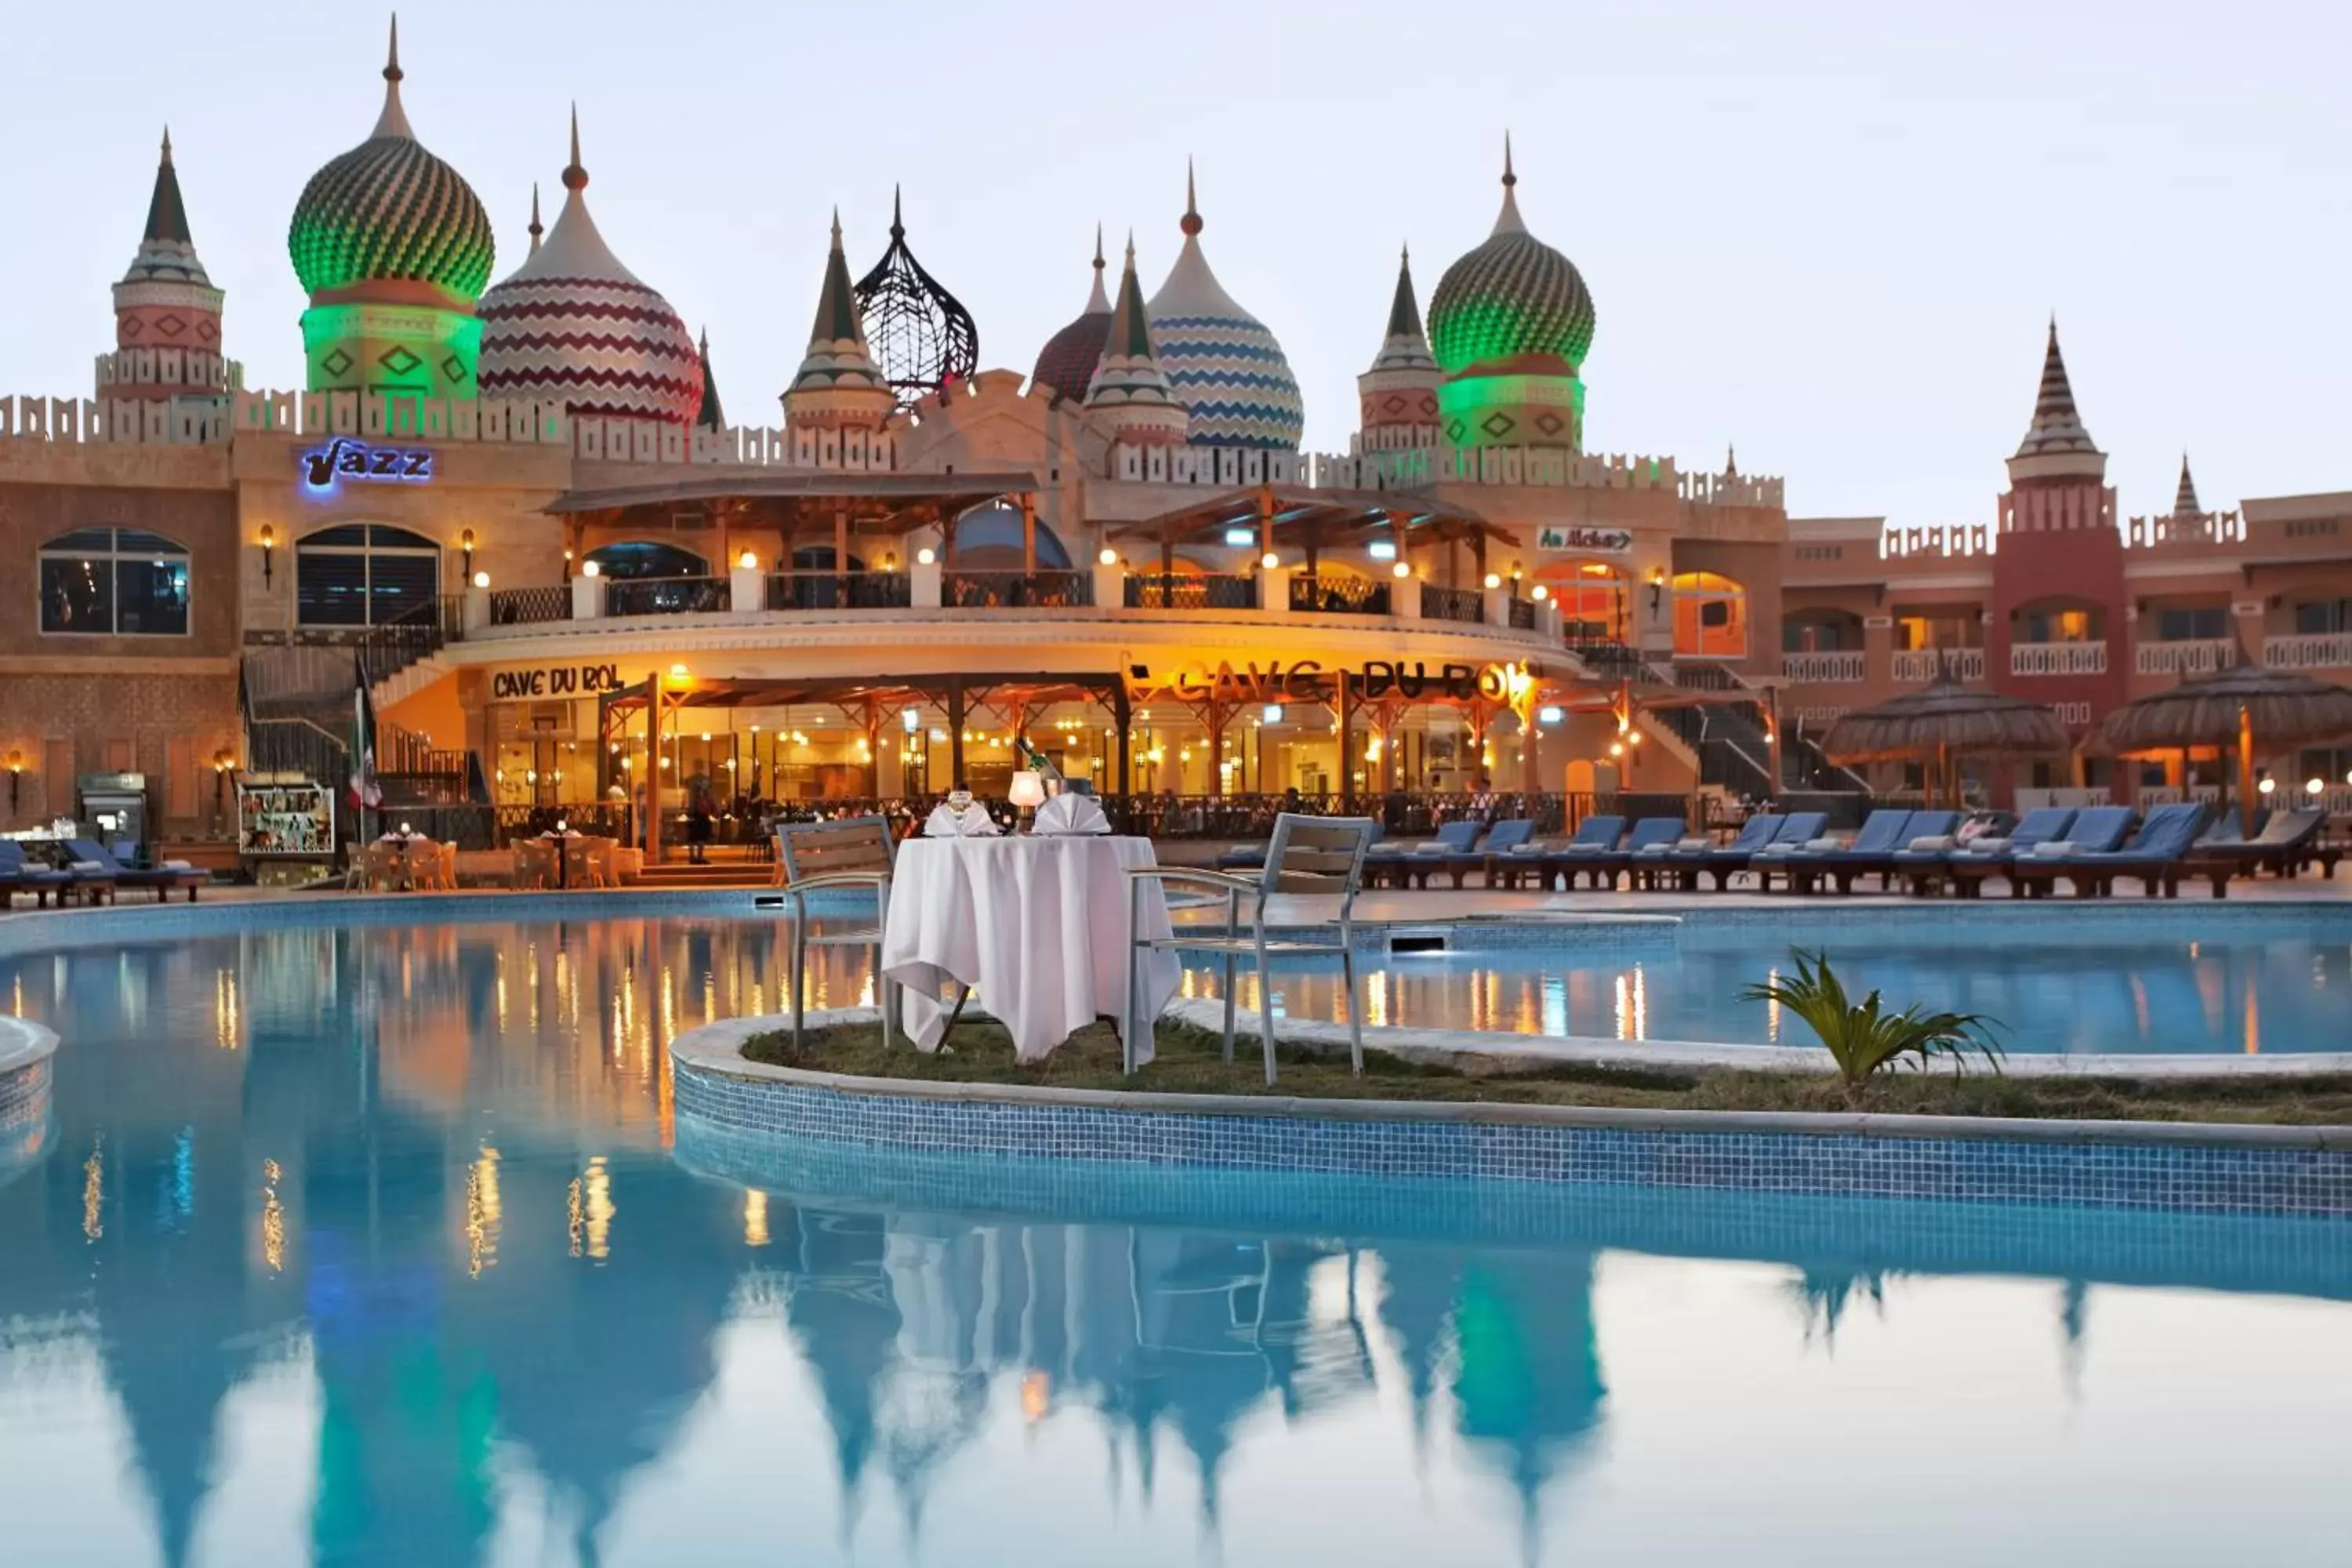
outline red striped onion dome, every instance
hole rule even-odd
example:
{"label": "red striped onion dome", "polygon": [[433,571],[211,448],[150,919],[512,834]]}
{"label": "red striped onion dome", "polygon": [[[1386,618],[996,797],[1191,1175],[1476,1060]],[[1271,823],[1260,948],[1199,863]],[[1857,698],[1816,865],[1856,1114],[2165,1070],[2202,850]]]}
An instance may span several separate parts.
{"label": "red striped onion dome", "polygon": [[1091,294],[1085,310],[1049,339],[1041,350],[1033,371],[1032,383],[1066,401],[1083,402],[1101,360],[1112,322],[1112,308],[1104,286],[1104,260],[1098,229]]}
{"label": "red striped onion dome", "polygon": [[701,407],[705,375],[694,339],[669,303],[614,258],[584,206],[587,174],[578,161],[575,133],[573,163],[563,172],[568,198],[552,229],[517,271],[482,295],[478,310],[483,323],[478,377],[484,397],[558,399],[575,416],[634,417],[687,426]]}

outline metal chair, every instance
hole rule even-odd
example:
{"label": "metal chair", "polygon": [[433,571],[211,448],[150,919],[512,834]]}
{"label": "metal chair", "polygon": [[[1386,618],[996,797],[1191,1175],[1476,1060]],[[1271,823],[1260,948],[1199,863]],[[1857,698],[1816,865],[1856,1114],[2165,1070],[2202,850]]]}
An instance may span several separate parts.
{"label": "metal chair", "polygon": [[[1352,943],[1352,906],[1361,885],[1367,851],[1374,837],[1375,825],[1370,818],[1337,818],[1283,813],[1276,817],[1263,869],[1255,878],[1195,868],[1159,866],[1129,868],[1127,1027],[1123,1031],[1123,1071],[1135,1072],[1135,1047],[1145,1021],[1140,1017],[1144,963],[1152,951],[1212,953],[1223,956],[1224,1010],[1223,1038],[1223,1060],[1233,1063],[1235,1034],[1235,972],[1239,959],[1251,956],[1256,968],[1265,1078],[1270,1085],[1276,1078],[1273,1003],[1267,977],[1274,959],[1339,956],[1342,965],[1354,1072],[1362,1073],[1361,1008],[1356,994]],[[1221,889],[1225,893],[1226,917],[1223,932],[1156,938],[1140,937],[1140,890],[1147,880]],[[1265,900],[1274,893],[1339,896],[1339,942],[1267,939]],[[1248,931],[1241,929],[1241,900],[1245,894],[1254,899]]]}
{"label": "metal chair", "polygon": [[[795,1050],[802,1043],[807,951],[811,945],[870,947],[874,952],[884,1049],[891,1048],[896,987],[881,974],[882,945],[887,922],[895,844],[887,822],[878,815],[781,826],[773,836],[783,893],[792,905],[791,1001],[792,1036]],[[877,899],[874,924],[810,934],[805,895],[826,888],[871,888]]]}

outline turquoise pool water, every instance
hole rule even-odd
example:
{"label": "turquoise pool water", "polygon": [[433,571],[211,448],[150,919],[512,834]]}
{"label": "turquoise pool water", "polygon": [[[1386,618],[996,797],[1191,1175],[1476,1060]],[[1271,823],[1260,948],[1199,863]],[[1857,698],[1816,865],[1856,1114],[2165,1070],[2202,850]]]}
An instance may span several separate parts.
{"label": "turquoise pool water", "polygon": [[[2332,1562],[2352,1531],[2340,1424],[2352,1401],[2352,1253],[2341,1225],[1601,1190],[1556,1193],[856,1157],[716,1141],[671,1115],[661,1040],[706,1019],[778,1005],[772,926],[619,918],[583,923],[292,928],[0,958],[0,1005],[61,1030],[47,1152],[0,1186],[0,1562],[14,1564],[1805,1564],[1837,1552],[1915,1563]],[[865,985],[847,966],[824,977],[836,999]]]}
{"label": "turquoise pool water", "polygon": [[[1367,1022],[1403,1026],[1507,1030],[1532,1036],[1812,1045],[1802,1023],[1739,995],[1747,984],[1790,973],[1791,951],[1825,952],[1851,992],[1882,989],[1889,1005],[1981,1013],[2000,1020],[2007,1050],[2093,1054],[2352,1052],[2352,907],[2215,909],[2190,903],[2152,910],[2031,910],[1797,912],[1763,919],[1696,910],[1682,924],[1569,926],[1536,947],[1475,932],[1453,934],[1470,950],[1382,957],[1365,996]],[[1323,1020],[1346,1017],[1337,963],[1276,969],[1276,1012]],[[1187,978],[1187,994],[1221,995],[1220,977],[1204,966]],[[1255,984],[1243,980],[1244,1004],[1255,1005]]]}

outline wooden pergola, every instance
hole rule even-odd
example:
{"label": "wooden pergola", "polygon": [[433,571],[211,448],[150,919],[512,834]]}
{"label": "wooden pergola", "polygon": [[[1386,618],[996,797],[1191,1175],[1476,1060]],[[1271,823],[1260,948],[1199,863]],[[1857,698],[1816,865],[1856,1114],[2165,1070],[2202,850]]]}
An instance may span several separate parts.
{"label": "wooden pergola", "polygon": [[[1155,546],[1162,578],[1175,575],[1174,554],[1179,546],[1212,542],[1223,547],[1227,531],[1243,526],[1253,530],[1258,552],[1299,552],[1307,575],[1316,574],[1323,551],[1363,548],[1382,538],[1394,542],[1399,561],[1406,560],[1410,548],[1427,543],[1469,542],[1475,563],[1474,582],[1485,576],[1487,540],[1510,536],[1465,507],[1399,493],[1267,484],[1207,497],[1150,519],[1108,529],[1107,538],[1114,545],[1128,542]],[[1454,586],[1454,554],[1448,548],[1448,586]]]}
{"label": "wooden pergola", "polygon": [[722,573],[735,559],[738,540],[750,536],[776,540],[775,563],[781,570],[800,548],[820,543],[832,547],[835,571],[845,571],[859,539],[887,538],[899,543],[916,529],[937,528],[943,537],[942,561],[952,549],[956,521],[976,508],[1001,500],[1017,507],[1023,519],[1024,573],[1035,572],[1037,477],[1024,470],[952,473],[754,472],[656,485],[568,492],[543,510],[563,520],[567,560],[585,553],[592,531],[606,542],[701,533],[716,538],[710,556]]}

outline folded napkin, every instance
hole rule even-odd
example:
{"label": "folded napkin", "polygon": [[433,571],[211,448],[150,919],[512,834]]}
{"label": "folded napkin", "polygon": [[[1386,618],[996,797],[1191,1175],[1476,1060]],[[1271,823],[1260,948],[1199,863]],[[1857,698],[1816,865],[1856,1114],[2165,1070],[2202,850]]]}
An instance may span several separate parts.
{"label": "folded napkin", "polygon": [[1716,840],[1704,835],[1685,837],[1678,839],[1673,847],[1675,853],[1694,853],[1710,850],[1716,847]]}
{"label": "folded napkin", "polygon": [[968,805],[960,813],[944,802],[936,806],[926,823],[925,835],[933,837],[997,836],[1001,831],[989,816],[985,807],[976,802]]}
{"label": "folded napkin", "polygon": [[1045,802],[1035,813],[1034,831],[1043,834],[1108,834],[1112,828],[1099,803],[1092,797],[1066,791]]}
{"label": "folded napkin", "polygon": [[1956,840],[1952,835],[1921,836],[1910,841],[1908,847],[1912,851],[1927,853],[1947,851],[1955,847]]}
{"label": "folded napkin", "polygon": [[2046,841],[2033,846],[2028,852],[2029,858],[2065,858],[2076,852],[2076,847],[2071,840]]}
{"label": "folded napkin", "polygon": [[104,872],[110,869],[100,862],[81,859],[73,859],[68,862],[68,869],[77,873],[92,874]]}

